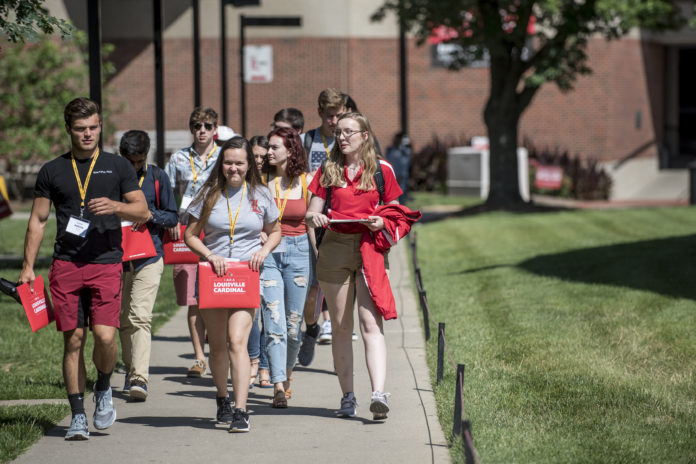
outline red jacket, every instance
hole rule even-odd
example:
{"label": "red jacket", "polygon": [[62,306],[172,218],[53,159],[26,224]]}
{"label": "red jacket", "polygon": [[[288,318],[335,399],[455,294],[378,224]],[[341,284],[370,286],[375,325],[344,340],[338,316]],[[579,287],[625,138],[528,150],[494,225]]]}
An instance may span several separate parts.
{"label": "red jacket", "polygon": [[[362,268],[362,274],[376,308],[386,320],[397,319],[397,314],[394,298],[384,264],[384,254],[396,243],[408,234],[412,225],[422,217],[420,212],[411,210],[404,205],[379,205],[373,215],[382,217],[384,224],[384,229],[377,232],[371,232],[367,228],[362,237],[360,249],[363,263]],[[331,219],[341,219],[346,218],[331,210]]]}

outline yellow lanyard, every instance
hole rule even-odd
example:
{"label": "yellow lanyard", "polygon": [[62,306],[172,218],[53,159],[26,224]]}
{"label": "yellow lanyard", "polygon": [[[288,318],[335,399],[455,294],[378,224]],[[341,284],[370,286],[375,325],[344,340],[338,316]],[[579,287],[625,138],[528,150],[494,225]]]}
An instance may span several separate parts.
{"label": "yellow lanyard", "polygon": [[206,157],[203,167],[197,173],[195,169],[194,159],[192,151],[190,153],[190,162],[193,175],[193,184],[194,192],[196,186],[197,180],[200,173],[207,165],[208,161],[213,154],[217,148],[214,142],[213,147]]}
{"label": "yellow lanyard", "polygon": [[330,157],[330,152],[328,146],[328,145],[325,138],[323,134],[320,133],[325,150],[327,154],[327,158]]}
{"label": "yellow lanyard", "polygon": [[279,215],[278,222],[280,223],[282,219],[287,203],[292,186],[293,180],[290,181],[290,184],[286,192],[285,197],[283,201],[281,207],[280,198],[280,191],[279,178],[277,177],[275,178],[276,196],[276,202],[278,206],[279,210]]}
{"label": "yellow lanyard", "polygon": [[140,178],[139,183],[139,187],[142,188],[142,185],[147,172],[147,161],[144,166],[144,171]]}
{"label": "yellow lanyard", "polygon": [[98,147],[90,165],[88,173],[86,177],[84,187],[81,181],[77,167],[76,160],[74,153],[71,153],[72,164],[77,181],[79,191],[81,199],[80,217],[83,217],[83,213],[86,195],[86,193],[92,172],[100,152]]}
{"label": "yellow lanyard", "polygon": [[234,233],[236,226],[237,219],[241,209],[244,196],[246,189],[246,182],[244,182],[240,202],[233,220],[229,201],[229,197],[228,192],[227,185],[225,185],[225,193],[226,195],[228,212],[230,224],[230,258],[232,255],[232,247],[234,239]]}

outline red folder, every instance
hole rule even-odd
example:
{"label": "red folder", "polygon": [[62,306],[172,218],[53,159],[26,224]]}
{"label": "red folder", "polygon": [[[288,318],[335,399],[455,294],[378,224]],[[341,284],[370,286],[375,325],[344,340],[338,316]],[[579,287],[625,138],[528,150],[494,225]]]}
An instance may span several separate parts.
{"label": "red folder", "polygon": [[219,278],[208,261],[199,263],[199,272],[198,276],[199,286],[199,308],[258,308],[260,304],[260,276],[258,271],[250,270],[248,262],[227,261],[227,273]]}
{"label": "red folder", "polygon": [[133,223],[129,221],[121,221],[122,231],[122,244],[123,254],[122,261],[124,262],[132,260],[153,257],[157,255],[152,239],[147,227],[144,223],[135,231],[132,230]]}
{"label": "red folder", "polygon": [[16,287],[19,295],[32,330],[34,332],[54,321],[54,316],[51,301],[46,293],[43,279],[40,275],[36,277],[34,284],[34,291],[32,294],[29,282]]}
{"label": "red folder", "polygon": [[[199,257],[187,247],[184,241],[184,234],[186,227],[185,225],[180,225],[180,239],[176,241],[172,240],[168,232],[166,232],[163,240],[164,260],[164,264],[194,264],[199,262]],[[201,238],[203,237],[203,233],[201,231]]]}

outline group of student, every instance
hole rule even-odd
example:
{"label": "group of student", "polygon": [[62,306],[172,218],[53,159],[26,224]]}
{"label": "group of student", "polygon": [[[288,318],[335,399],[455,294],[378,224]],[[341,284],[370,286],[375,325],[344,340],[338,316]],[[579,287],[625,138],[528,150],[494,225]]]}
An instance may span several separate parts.
{"label": "group of student", "polygon": [[[274,387],[271,407],[286,408],[292,395],[290,384],[296,361],[309,366],[314,356],[314,346],[321,337],[331,339],[334,364],[342,393],[337,416],[354,417],[358,411],[353,385],[353,309],[356,303],[372,391],[369,408],[375,420],[385,420],[389,409],[386,391],[386,347],[382,322],[397,316],[388,280],[386,252],[420,216],[397,203],[403,192],[389,163],[383,160],[368,121],[347,95],[335,89],[324,89],[317,98],[321,127],[303,134],[304,119],[300,111],[289,107],[276,113],[269,135],[247,138],[218,131],[217,113],[210,108],[196,108],[188,119],[193,145],[173,153],[164,169],[146,163],[150,140],[144,131],[132,130],[123,134],[119,146],[121,156],[98,152],[102,118],[97,104],[85,98],[74,99],[64,110],[66,129],[71,138],[71,151],[45,164],[38,176],[25,244],[25,260],[18,282],[34,282],[33,267],[52,203],[56,209],[57,227],[55,251],[49,277],[57,328],[64,333],[63,373],[73,417],[65,440],[89,439],[88,423],[83,404],[86,376],[83,352],[89,326],[96,340],[93,357],[98,376],[94,389],[96,407],[92,424],[99,430],[110,427],[116,419],[109,379],[119,356],[115,339],[118,326],[126,375],[124,389],[134,401],[147,399],[152,312],[163,270],[163,240],[181,240],[220,277],[232,261],[247,262],[250,269],[260,273],[261,308],[202,308],[198,306],[198,264],[175,264],[173,272],[177,304],[188,307],[187,318],[195,359],[187,375],[198,378],[206,373],[205,342],[209,344],[209,366],[216,390],[217,422],[229,424],[229,432],[245,432],[251,429],[246,405],[249,388],[258,374],[261,386]],[[121,229],[124,219],[134,231],[146,225],[157,253],[154,257],[122,262]],[[322,300],[325,304],[325,329],[322,334],[318,319]],[[229,398],[228,381],[231,372],[234,401]]]}

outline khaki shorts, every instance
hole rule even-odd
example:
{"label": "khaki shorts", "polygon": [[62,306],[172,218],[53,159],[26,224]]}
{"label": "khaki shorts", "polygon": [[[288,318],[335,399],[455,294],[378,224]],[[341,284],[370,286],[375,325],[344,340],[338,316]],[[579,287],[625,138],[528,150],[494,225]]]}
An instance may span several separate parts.
{"label": "khaki shorts", "polygon": [[[360,251],[360,242],[363,234],[345,234],[327,230],[324,236],[320,247],[316,269],[317,277],[319,281],[338,284],[354,284],[357,272],[357,274],[361,273],[362,263],[362,257]],[[389,268],[387,256],[385,253],[385,268]]]}

